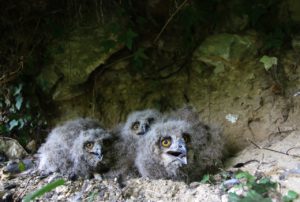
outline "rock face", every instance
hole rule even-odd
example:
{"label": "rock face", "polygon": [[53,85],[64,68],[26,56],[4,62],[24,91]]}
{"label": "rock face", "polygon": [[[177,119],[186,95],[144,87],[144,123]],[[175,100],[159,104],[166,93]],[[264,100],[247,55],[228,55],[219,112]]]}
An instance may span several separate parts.
{"label": "rock face", "polygon": [[247,58],[253,57],[256,53],[258,48],[256,42],[255,36],[248,35],[242,36],[232,34],[223,34],[219,34],[208,37],[204,41],[194,53],[194,61],[201,61],[216,68],[214,70],[215,73],[225,72],[225,66],[232,66],[235,64],[237,64]]}
{"label": "rock face", "polygon": [[122,47],[118,47],[109,51],[105,51],[102,45],[103,40],[106,36],[105,29],[99,24],[96,23],[87,28],[79,28],[69,33],[67,38],[55,41],[53,43],[48,49],[51,55],[51,61],[42,71],[38,77],[37,80],[41,88],[47,93],[52,93],[52,99],[56,101],[71,99],[85,92],[78,86],[84,83],[95,69],[101,65],[115,52]]}
{"label": "rock face", "polygon": [[107,53],[102,51],[100,42],[103,37],[103,31],[98,27],[89,30],[89,36],[82,30],[71,31],[68,41],[59,43],[64,49],[60,52],[54,52],[52,61],[41,73],[38,79],[46,94],[50,95],[56,108],[54,124],[79,116],[88,116],[97,118],[108,128],[124,120],[130,111],[148,108],[155,108],[164,112],[179,107],[187,103],[194,105],[206,122],[219,124],[223,126],[226,140],[232,151],[239,150],[249,144],[246,139],[252,139],[258,141],[263,140],[271,134],[296,127],[300,114],[294,109],[299,108],[299,97],[292,97],[300,87],[298,68],[294,68],[297,55],[296,52],[287,53],[278,59],[282,72],[278,72],[275,67],[267,71],[259,60],[262,56],[257,55],[259,48],[259,35],[253,31],[243,35],[229,34],[217,34],[207,37],[193,53],[191,63],[181,62],[173,62],[168,66],[166,61],[181,60],[176,48],[167,47],[168,40],[176,43],[175,39],[171,38],[161,44],[160,53],[151,53],[155,61],[146,60],[143,69],[134,69],[128,59],[121,59],[107,66],[101,66],[101,64],[107,65],[112,53],[118,51],[120,47],[114,49]]}

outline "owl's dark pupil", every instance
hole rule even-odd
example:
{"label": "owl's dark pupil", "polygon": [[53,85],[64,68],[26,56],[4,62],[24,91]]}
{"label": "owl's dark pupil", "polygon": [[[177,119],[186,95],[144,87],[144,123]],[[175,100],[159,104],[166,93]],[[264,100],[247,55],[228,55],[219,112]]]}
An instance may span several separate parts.
{"label": "owl's dark pupil", "polygon": [[171,143],[171,139],[170,138],[166,138],[161,141],[162,146],[167,147],[169,147]]}
{"label": "owl's dark pupil", "polygon": [[132,129],[137,130],[139,126],[139,122],[135,122],[132,126]]}

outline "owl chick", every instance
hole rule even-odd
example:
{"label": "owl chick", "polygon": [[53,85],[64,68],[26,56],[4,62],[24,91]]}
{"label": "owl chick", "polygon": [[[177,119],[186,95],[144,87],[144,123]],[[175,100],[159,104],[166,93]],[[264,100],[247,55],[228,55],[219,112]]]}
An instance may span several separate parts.
{"label": "owl chick", "polygon": [[222,165],[222,160],[226,154],[226,151],[224,145],[224,141],[222,132],[221,128],[216,126],[203,123],[200,118],[199,114],[194,107],[190,106],[186,106],[173,112],[169,114],[169,119],[175,119],[184,120],[188,122],[192,127],[190,147],[188,155],[189,164],[183,170],[187,175],[189,179],[200,179],[204,173],[210,173]]}
{"label": "owl chick", "polygon": [[123,128],[122,127],[121,135],[123,139],[137,139],[141,136],[145,135],[149,130],[151,126],[152,125],[160,119],[161,115],[157,110],[151,109],[146,109],[148,110],[137,111],[132,113],[128,115],[127,120]]}
{"label": "owl chick", "polygon": [[149,132],[146,137],[139,140],[139,145],[137,149],[137,155],[135,160],[135,164],[141,176],[150,178],[155,179],[161,178],[174,179],[182,179],[182,174],[180,169],[188,164],[188,153],[191,136],[192,129],[189,123],[185,121],[179,120],[168,120],[168,121],[155,124]]}
{"label": "owl chick", "polygon": [[156,110],[152,109],[146,109],[148,110],[137,111],[132,113],[128,115],[126,123],[118,126],[114,129],[112,133],[118,137],[118,141],[114,145],[114,149],[116,152],[115,156],[118,159],[114,167],[113,171],[109,174],[114,176],[119,175],[129,175],[135,173],[133,168],[134,164],[134,160],[136,156],[136,152],[137,144],[138,140],[145,137],[152,126],[154,124],[160,120],[161,116],[160,112]]}
{"label": "owl chick", "polygon": [[59,172],[70,177],[79,176],[87,178],[94,172],[99,171],[106,170],[106,165],[109,164],[109,160],[108,147],[112,140],[111,135],[103,129],[100,126],[95,120],[79,118],[75,120],[69,121],[53,129],[49,135],[45,143],[38,149],[38,155],[40,160],[38,168],[41,171],[46,174],[53,172]]}

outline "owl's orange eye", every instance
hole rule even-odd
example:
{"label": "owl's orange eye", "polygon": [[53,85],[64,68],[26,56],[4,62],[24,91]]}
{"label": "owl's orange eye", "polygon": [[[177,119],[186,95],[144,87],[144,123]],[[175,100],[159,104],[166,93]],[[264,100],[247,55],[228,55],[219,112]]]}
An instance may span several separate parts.
{"label": "owl's orange eye", "polygon": [[85,144],[85,148],[90,149],[92,149],[94,145],[94,143],[92,142],[88,142]]}
{"label": "owl's orange eye", "polygon": [[170,147],[171,143],[171,138],[167,137],[169,138],[165,138],[161,140],[161,144],[162,146],[167,148]]}
{"label": "owl's orange eye", "polygon": [[140,123],[139,122],[135,122],[132,126],[133,131],[134,130],[138,130],[139,128]]}

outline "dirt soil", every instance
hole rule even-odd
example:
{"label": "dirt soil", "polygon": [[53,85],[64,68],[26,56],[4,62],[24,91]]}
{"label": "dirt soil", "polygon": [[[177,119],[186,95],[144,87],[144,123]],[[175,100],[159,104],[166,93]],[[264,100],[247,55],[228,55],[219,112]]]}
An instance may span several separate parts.
{"label": "dirt soil", "polygon": [[[215,201],[213,202],[221,201],[221,194],[218,187],[207,184],[201,184],[196,182],[188,185],[183,182],[176,182],[169,180],[163,180],[135,179],[131,179],[120,185],[115,179],[106,180],[94,178],[95,179],[71,181],[66,180],[65,185],[60,186],[42,196],[39,201]],[[53,175],[40,180],[39,176],[30,174],[31,175],[23,175],[10,180],[2,180],[0,184],[2,199],[6,199],[8,201],[14,200],[18,201],[23,198],[26,194],[31,192],[52,181],[58,177]]]}
{"label": "dirt soil", "polygon": [[[60,186],[42,196],[39,201],[201,201],[216,202],[220,201],[224,202],[228,202],[228,194],[223,190],[221,181],[215,183],[214,185],[197,182],[193,182],[188,185],[183,182],[179,182],[168,180],[152,180],[141,178],[135,178],[126,180],[121,182],[116,179],[103,179],[99,176],[93,179],[79,180],[74,181],[66,180],[65,185]],[[245,149],[234,157],[227,160],[225,170],[235,171],[237,168],[232,168],[237,164],[245,164],[238,169],[247,171],[256,176],[259,174],[269,177],[274,181],[279,183],[278,191],[281,195],[285,195],[289,189],[300,193],[300,131],[294,131],[290,133],[280,133],[262,142],[257,143],[252,141],[250,146]],[[48,183],[53,181],[59,177],[56,173],[43,179],[32,171],[29,171],[16,176],[1,174],[0,193],[2,199],[8,201],[20,201],[26,194],[30,193]],[[281,201],[277,198],[273,201]],[[300,199],[295,200],[300,202]]]}
{"label": "dirt soil", "polygon": [[[300,131],[288,132],[290,133],[284,132],[275,134],[268,139],[262,142],[258,143],[251,141],[251,145],[231,159],[227,160],[226,165],[227,169],[239,163],[246,163],[246,165],[242,167],[242,170],[250,172],[252,174],[262,173],[263,175],[271,177],[272,180],[278,182],[280,185],[280,192],[284,194],[289,190],[295,190],[299,195],[300,191]],[[299,199],[295,201],[300,201]]]}

